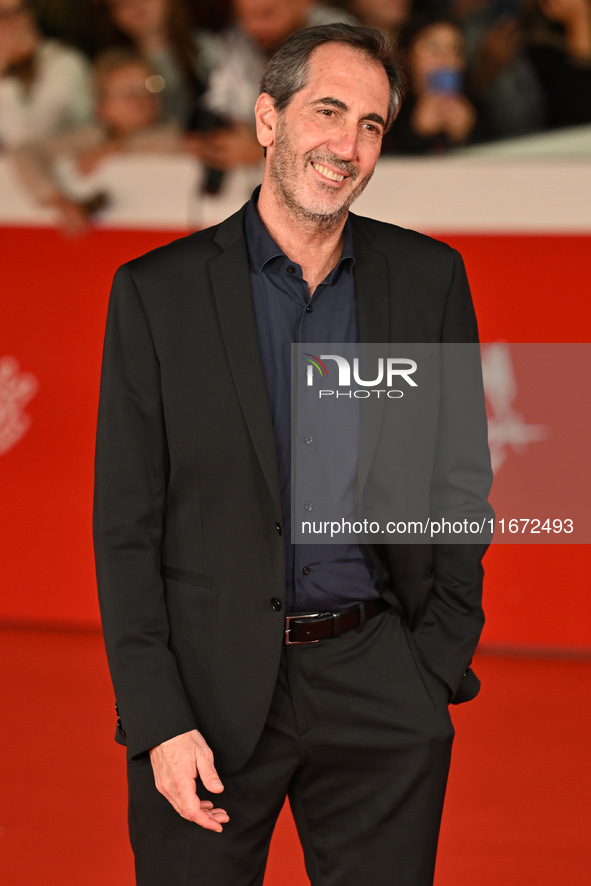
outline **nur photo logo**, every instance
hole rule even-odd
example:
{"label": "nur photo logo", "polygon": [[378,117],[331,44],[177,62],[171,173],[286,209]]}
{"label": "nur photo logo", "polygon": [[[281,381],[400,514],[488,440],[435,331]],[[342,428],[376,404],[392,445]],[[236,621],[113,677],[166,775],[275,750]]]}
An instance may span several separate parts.
{"label": "nur photo logo", "polygon": [[336,387],[318,389],[318,398],[328,397],[365,399],[384,396],[394,400],[404,396],[404,391],[394,385],[400,385],[403,381],[408,387],[415,388],[419,386],[412,376],[417,371],[417,362],[411,358],[401,357],[378,357],[371,367],[365,365],[362,373],[360,357],[348,358],[339,354],[322,354],[318,356],[306,352],[301,356],[306,362],[306,385],[313,388],[317,379],[329,383],[334,379]]}

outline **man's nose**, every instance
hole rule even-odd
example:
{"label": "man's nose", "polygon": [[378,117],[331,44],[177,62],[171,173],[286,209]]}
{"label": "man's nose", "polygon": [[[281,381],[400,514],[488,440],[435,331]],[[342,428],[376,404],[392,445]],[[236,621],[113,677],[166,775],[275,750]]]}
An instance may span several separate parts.
{"label": "man's nose", "polygon": [[358,150],[358,131],[356,126],[343,126],[338,132],[333,134],[328,146],[331,151],[342,160],[352,161],[356,159]]}

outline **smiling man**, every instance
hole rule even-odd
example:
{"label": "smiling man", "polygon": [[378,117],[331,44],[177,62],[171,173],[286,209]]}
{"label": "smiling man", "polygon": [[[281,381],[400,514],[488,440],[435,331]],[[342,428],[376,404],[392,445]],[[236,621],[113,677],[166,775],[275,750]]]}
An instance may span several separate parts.
{"label": "smiling man", "polygon": [[[298,236],[311,245],[326,251],[341,239],[349,206],[364,189],[372,175],[380,152],[382,137],[400,99],[401,81],[396,80],[393,67],[390,73],[396,98],[391,100],[390,83],[384,65],[346,44],[333,42],[319,45],[309,58],[306,82],[286,103],[282,93],[284,89],[283,72],[269,66],[255,110],[258,140],[269,152],[258,209],[267,229],[277,225],[291,237]],[[324,236],[321,242],[315,236],[320,230]],[[281,239],[281,229],[275,234]]]}
{"label": "smiling man", "polygon": [[[447,705],[474,697],[479,683],[469,667],[481,627],[482,545],[291,544],[290,346],[294,342],[475,342],[476,322],[461,259],[448,246],[412,232],[352,215],[348,208],[371,179],[385,131],[399,108],[403,83],[385,34],[341,24],[298,31],[278,50],[267,69],[256,106],[257,137],[267,156],[263,183],[245,207],[220,225],[172,243],[120,268],[114,281],[106,333],[96,457],[95,540],[99,592],[107,650],[118,703],[118,741],[127,745],[130,829],[139,886],[261,886],[273,825],[288,795],[313,886],[427,886],[431,885],[453,733]],[[478,487],[485,498],[491,478],[485,466]]]}

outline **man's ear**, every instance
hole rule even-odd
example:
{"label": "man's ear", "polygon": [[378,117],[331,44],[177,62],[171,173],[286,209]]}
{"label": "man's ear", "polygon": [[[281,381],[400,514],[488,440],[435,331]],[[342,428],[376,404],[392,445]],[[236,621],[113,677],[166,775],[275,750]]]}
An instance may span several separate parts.
{"label": "man's ear", "polygon": [[277,117],[277,113],[274,101],[268,93],[261,93],[258,98],[255,107],[256,132],[259,143],[265,148],[270,147],[274,142]]}

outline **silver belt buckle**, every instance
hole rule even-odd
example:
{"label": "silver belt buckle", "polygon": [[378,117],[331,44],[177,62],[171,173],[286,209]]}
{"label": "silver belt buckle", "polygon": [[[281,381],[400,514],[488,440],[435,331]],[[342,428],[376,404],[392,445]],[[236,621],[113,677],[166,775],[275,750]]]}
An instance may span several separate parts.
{"label": "silver belt buckle", "polygon": [[291,641],[289,637],[290,631],[290,622],[295,619],[300,620],[300,619],[313,618],[323,615],[323,612],[313,612],[315,613],[310,613],[298,615],[285,616],[285,645],[303,645],[321,642],[318,640]]}

